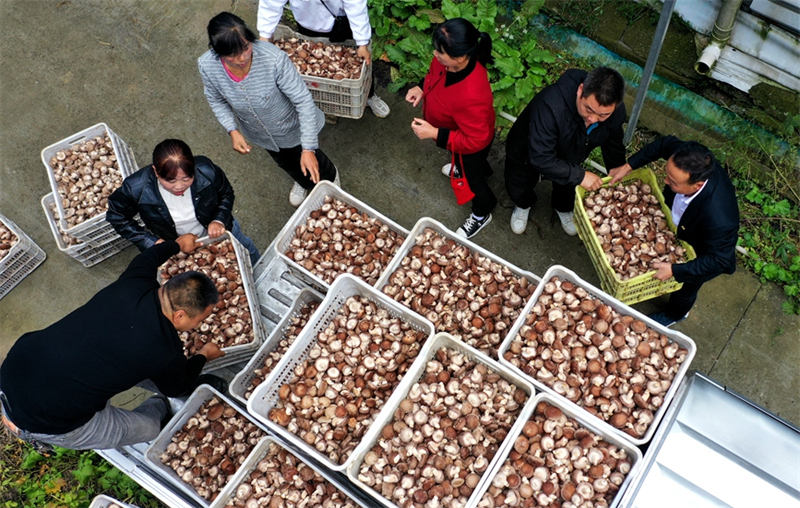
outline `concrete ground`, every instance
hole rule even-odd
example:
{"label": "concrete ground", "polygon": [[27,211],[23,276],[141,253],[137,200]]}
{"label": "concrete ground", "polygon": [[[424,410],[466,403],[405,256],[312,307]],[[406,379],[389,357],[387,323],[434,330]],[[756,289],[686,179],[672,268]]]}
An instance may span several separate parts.
{"label": "concrete ground", "polygon": [[[41,149],[99,122],[104,122],[133,148],[140,167],[149,163],[153,146],[169,136],[184,139],[196,153],[208,156],[225,170],[237,192],[235,214],[245,232],[264,250],[294,211],[287,201],[291,181],[260,148],[245,156],[232,151],[229,140],[207,105],[195,61],[207,46],[205,27],[212,15],[224,10],[234,11],[255,29],[255,0],[197,0],[104,2],[100,0],[4,0],[0,5],[0,212],[10,218],[47,252],[48,260],[0,301],[0,359],[23,333],[47,326],[87,301],[97,291],[114,280],[137,253],[133,247],[88,270],[57,249],[39,202],[51,190],[40,156]],[[773,285],[762,285],[755,276],[741,269],[736,275],[720,277],[704,286],[690,318],[675,327],[694,339],[699,350],[692,366],[796,425],[800,425],[800,317],[781,314],[782,291]],[[438,170],[447,160],[446,153],[414,137],[409,126],[416,113],[400,96],[382,92],[393,113],[382,121],[367,111],[359,121],[343,119],[321,132],[320,145],[340,169],[343,189],[410,229],[421,216],[433,217],[455,230],[468,215],[469,208],[457,206],[447,181]],[[541,276],[553,264],[562,264],[597,286],[600,281],[580,240],[565,236],[559,227],[550,224],[548,183],[540,185],[540,202],[524,235],[514,235],[508,226],[512,206],[505,191],[502,176],[502,146],[497,146],[492,161],[496,174],[489,180],[500,200],[492,224],[475,238],[477,242],[518,266]],[[643,312],[652,312],[664,298],[635,306]]]}

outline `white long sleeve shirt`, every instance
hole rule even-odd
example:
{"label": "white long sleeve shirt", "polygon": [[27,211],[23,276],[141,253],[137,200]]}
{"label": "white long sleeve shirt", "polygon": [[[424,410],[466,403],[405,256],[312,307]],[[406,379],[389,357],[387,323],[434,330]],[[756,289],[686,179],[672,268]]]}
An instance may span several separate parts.
{"label": "white long sleeve shirt", "polygon": [[690,204],[703,190],[707,182],[707,180],[700,189],[690,196],[678,193],[675,194],[671,211],[674,225],[678,226],[684,213]]}
{"label": "white long sleeve shirt", "polygon": [[[288,0],[294,17],[298,24],[307,29],[318,32],[331,32],[335,19],[328,9],[338,16],[346,15],[348,19],[356,44],[360,46],[368,44],[371,38],[371,29],[366,0],[325,0],[325,5],[319,0]],[[281,18],[283,10],[287,0],[259,0],[257,28],[261,37],[271,38]]]}

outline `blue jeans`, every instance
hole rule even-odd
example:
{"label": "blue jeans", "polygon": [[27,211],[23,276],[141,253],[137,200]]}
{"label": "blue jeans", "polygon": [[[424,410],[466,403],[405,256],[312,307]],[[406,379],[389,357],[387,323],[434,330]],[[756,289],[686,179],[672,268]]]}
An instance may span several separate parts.
{"label": "blue jeans", "polygon": [[250,255],[251,267],[254,267],[260,258],[260,253],[252,240],[248,237],[244,235],[240,228],[238,221],[234,217],[233,222],[233,226],[230,232],[248,251]]}

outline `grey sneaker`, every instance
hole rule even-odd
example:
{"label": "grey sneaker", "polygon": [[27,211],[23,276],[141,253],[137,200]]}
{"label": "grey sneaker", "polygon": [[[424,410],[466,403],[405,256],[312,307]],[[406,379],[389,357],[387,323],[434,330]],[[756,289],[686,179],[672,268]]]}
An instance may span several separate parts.
{"label": "grey sneaker", "polygon": [[390,113],[390,108],[378,95],[374,95],[367,100],[367,104],[375,115],[380,118],[386,118]]}
{"label": "grey sneaker", "polygon": [[566,234],[570,236],[576,236],[577,232],[573,219],[574,217],[574,212],[556,212],[560,220],[562,227]]}
{"label": "grey sneaker", "polygon": [[309,192],[299,184],[295,182],[290,192],[289,201],[292,206],[297,207],[303,202]]}
{"label": "grey sneaker", "polygon": [[481,230],[492,221],[492,215],[489,214],[481,220],[476,220],[471,214],[466,220],[462,226],[455,232],[457,236],[468,239],[473,237]]}
{"label": "grey sneaker", "polygon": [[451,163],[446,163],[441,169],[442,174],[448,177],[450,177],[452,165]]}
{"label": "grey sneaker", "polygon": [[512,231],[517,234],[522,234],[526,229],[530,211],[530,208],[521,208],[515,206],[514,210],[511,217],[510,223]]}

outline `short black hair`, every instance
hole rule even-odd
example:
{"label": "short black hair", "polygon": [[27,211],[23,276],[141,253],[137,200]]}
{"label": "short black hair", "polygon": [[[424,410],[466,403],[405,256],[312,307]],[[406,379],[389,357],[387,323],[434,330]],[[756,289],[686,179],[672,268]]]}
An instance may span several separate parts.
{"label": "short black hair", "polygon": [[256,35],[249,29],[241,18],[229,12],[222,12],[212,18],[207,26],[207,30],[209,38],[209,46],[218,56],[223,57],[239,55],[246,50],[248,45],[256,41],[257,39]]}
{"label": "short black hair", "polygon": [[164,285],[165,294],[174,311],[183,310],[192,318],[204,312],[209,306],[214,305],[219,301],[219,293],[213,281],[206,275],[197,271],[188,271],[170,278]]}
{"label": "short black hair", "polygon": [[171,180],[176,178],[179,171],[181,170],[189,177],[194,177],[195,173],[195,161],[191,149],[184,141],[176,139],[166,139],[156,146],[153,153],[153,165],[158,176],[163,179],[167,180]]}
{"label": "short black hair", "polygon": [[708,180],[713,173],[715,165],[715,160],[712,153],[708,148],[696,141],[684,141],[671,156],[674,165],[679,169],[690,174],[688,183],[693,184],[699,182]]}
{"label": "short black hair", "polygon": [[588,73],[583,83],[582,97],[585,98],[594,95],[598,103],[602,106],[615,106],[623,101],[625,93],[625,83],[624,79],[619,72],[608,67],[597,67]]}

